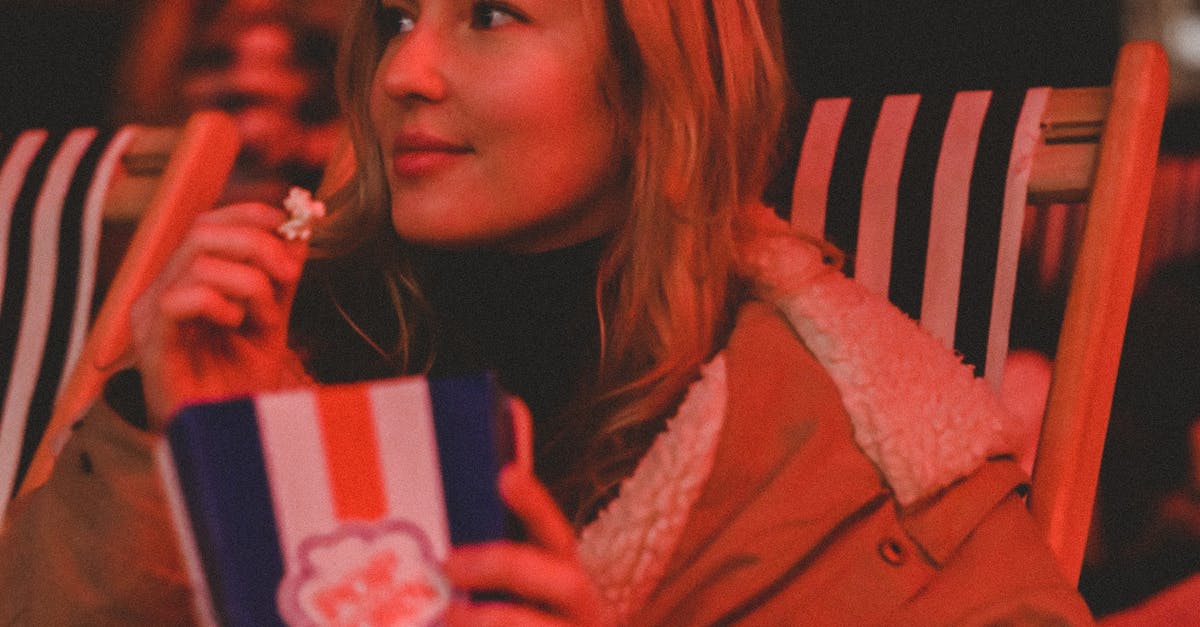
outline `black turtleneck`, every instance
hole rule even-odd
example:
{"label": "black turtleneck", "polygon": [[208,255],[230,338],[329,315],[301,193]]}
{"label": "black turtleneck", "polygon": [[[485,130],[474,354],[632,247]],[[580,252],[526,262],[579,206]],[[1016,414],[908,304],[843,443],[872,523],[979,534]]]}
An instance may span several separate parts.
{"label": "black turtleneck", "polygon": [[[558,250],[534,254],[423,249],[411,251],[410,261],[430,311],[415,312],[426,321],[417,328],[433,330],[431,376],[494,371],[503,387],[524,399],[535,419],[535,447],[539,450],[560,432],[556,418],[576,393],[591,381],[600,350],[595,294],[598,265],[608,239],[596,239]],[[401,375],[400,369],[369,348],[330,304],[329,291],[367,332],[387,349],[395,342],[396,334],[378,311],[390,311],[390,300],[378,279],[362,268],[370,263],[359,260],[350,265],[344,261],[310,262],[293,311],[293,330],[301,335],[299,344],[316,379],[331,382]],[[413,368],[424,366],[424,350]],[[427,346],[427,337],[416,344]]]}
{"label": "black turtleneck", "polygon": [[415,272],[433,312],[435,348],[431,376],[493,370],[506,390],[520,396],[529,406],[535,420],[535,444],[539,449],[559,432],[554,419],[577,392],[591,380],[599,352],[599,329],[596,310],[595,291],[598,265],[606,240],[593,240],[562,249],[527,255],[494,252],[420,251],[413,258]]}

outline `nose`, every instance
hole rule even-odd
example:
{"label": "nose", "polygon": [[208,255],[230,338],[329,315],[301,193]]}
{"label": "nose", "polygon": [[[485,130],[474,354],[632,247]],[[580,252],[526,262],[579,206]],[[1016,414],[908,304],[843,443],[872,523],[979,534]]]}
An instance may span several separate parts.
{"label": "nose", "polygon": [[445,38],[435,28],[425,27],[419,21],[417,26],[400,40],[392,42],[392,50],[386,51],[379,68],[382,89],[388,96],[399,101],[437,102],[445,98],[447,90],[446,66],[451,47],[446,44]]}

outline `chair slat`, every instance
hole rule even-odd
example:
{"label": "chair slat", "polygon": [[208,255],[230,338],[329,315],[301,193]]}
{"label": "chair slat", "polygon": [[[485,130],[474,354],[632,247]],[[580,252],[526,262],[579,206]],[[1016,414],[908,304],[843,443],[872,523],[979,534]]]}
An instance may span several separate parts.
{"label": "chair slat", "polygon": [[132,142],[120,159],[120,165],[114,175],[105,200],[104,213],[106,219],[116,221],[137,221],[152,199],[156,189],[154,181],[163,175],[172,152],[180,137],[181,129],[176,127],[149,127],[139,126]]}

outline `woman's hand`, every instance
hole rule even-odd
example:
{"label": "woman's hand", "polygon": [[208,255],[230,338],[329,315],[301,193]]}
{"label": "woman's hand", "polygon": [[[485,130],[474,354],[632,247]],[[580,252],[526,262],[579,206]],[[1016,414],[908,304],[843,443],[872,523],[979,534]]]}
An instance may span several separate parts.
{"label": "woman's hand", "polygon": [[452,602],[445,616],[447,625],[612,625],[598,591],[577,558],[575,532],[547,491],[529,471],[514,465],[503,469],[500,478],[500,492],[507,505],[524,523],[531,543],[504,541],[453,548],[445,564],[445,571],[452,585],[459,591],[499,593],[513,599],[504,601],[473,601],[461,597]]}
{"label": "woman's hand", "polygon": [[141,372],[152,427],[160,430],[173,412],[187,402],[276,388],[297,377],[295,358],[287,348],[287,324],[290,309],[307,251],[305,243],[285,241],[274,231],[287,217],[281,209],[260,203],[244,203],[201,214],[159,276],[133,306],[131,321],[138,368]]}

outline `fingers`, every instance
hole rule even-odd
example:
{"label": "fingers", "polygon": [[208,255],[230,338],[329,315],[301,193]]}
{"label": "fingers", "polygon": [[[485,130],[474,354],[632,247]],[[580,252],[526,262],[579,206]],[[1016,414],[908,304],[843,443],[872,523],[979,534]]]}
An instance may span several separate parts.
{"label": "fingers", "polygon": [[130,314],[136,364],[142,372],[147,407],[156,425],[164,424],[180,404],[196,399],[275,388],[284,380],[285,365],[294,359],[287,349],[287,319],[307,252],[306,243],[285,241],[274,230],[287,219],[282,209],[259,203],[247,203],[215,209],[198,217],[155,280],[135,302]]}
{"label": "fingers", "polygon": [[508,398],[509,413],[511,417],[514,445],[514,454],[513,465],[532,475],[534,466],[533,457],[533,421],[531,413],[524,401],[518,396],[513,395]]}
{"label": "fingers", "polygon": [[233,329],[241,327],[247,318],[245,305],[233,301],[220,291],[204,285],[189,285],[170,290],[158,301],[158,310],[167,322],[205,321],[222,328]]}
{"label": "fingers", "polygon": [[302,268],[306,252],[305,244],[285,241],[273,232],[284,219],[283,211],[267,205],[247,203],[218,209],[200,216],[158,279],[144,297],[155,304],[155,312],[169,322],[198,319],[229,328],[238,328],[248,320],[265,327],[282,324]]}
{"label": "fingers", "polygon": [[504,603],[475,603],[456,598],[449,606],[443,616],[444,624],[451,627],[457,626],[484,627],[508,627],[514,625],[520,625],[526,627],[565,627],[579,623],[544,613],[534,608]]}
{"label": "fingers", "polygon": [[562,557],[574,559],[576,555],[576,542],[574,529],[562,513],[548,491],[533,475],[529,470],[513,465],[502,468],[499,479],[499,488],[501,496],[510,509],[523,523],[531,541]]}
{"label": "fingers", "polygon": [[159,309],[168,320],[181,321],[192,319],[204,319],[218,326],[233,328],[241,327],[249,318],[264,329],[287,323],[278,306],[279,290],[264,272],[245,264],[216,257],[204,256],[194,260],[184,279],[166,290],[160,298]]}
{"label": "fingers", "polygon": [[502,470],[499,481],[501,495],[513,513],[521,519],[529,536],[529,543],[502,541],[454,548],[444,565],[446,575],[454,586],[460,590],[501,592],[513,597],[513,602],[458,602],[452,615],[462,619],[448,620],[448,624],[562,624],[563,619],[572,624],[604,624],[604,607],[595,585],[578,560],[574,531],[544,486],[526,468],[513,464]]}
{"label": "fingers", "polygon": [[244,202],[229,205],[201,214],[197,217],[196,223],[233,224],[244,224],[253,225],[265,230],[273,230],[286,220],[287,214],[282,208],[258,202]]}
{"label": "fingers", "polygon": [[565,609],[591,605],[594,593],[591,581],[575,561],[554,556],[530,545],[506,541],[500,541],[480,545],[464,546],[454,549],[445,563],[445,572],[452,583],[459,589],[479,591],[500,590],[530,602],[552,608],[562,608],[563,613],[572,613]]}
{"label": "fingers", "polygon": [[186,262],[187,257],[213,256],[243,263],[263,270],[274,281],[282,285],[294,283],[299,277],[306,251],[305,243],[284,241],[274,230],[287,218],[280,209],[262,204],[241,204],[202,214],[196,221],[176,258]]}

